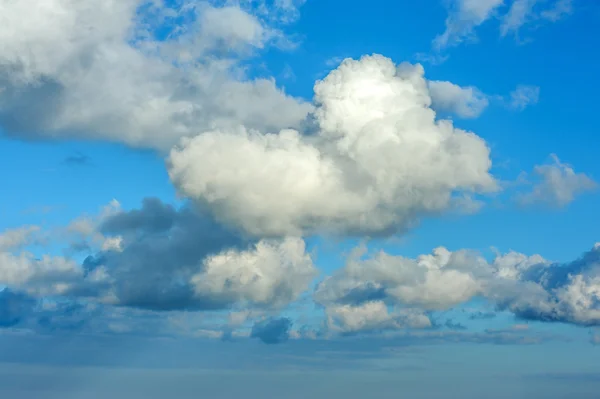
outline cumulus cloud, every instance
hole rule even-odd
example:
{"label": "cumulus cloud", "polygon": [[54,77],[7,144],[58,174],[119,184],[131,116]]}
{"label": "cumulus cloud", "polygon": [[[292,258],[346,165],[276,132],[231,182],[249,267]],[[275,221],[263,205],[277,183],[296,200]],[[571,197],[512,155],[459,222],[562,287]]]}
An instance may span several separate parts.
{"label": "cumulus cloud", "polygon": [[290,331],[293,323],[290,318],[285,318],[266,319],[255,323],[251,331],[251,338],[257,338],[265,344],[277,344],[282,343],[288,340],[290,336]]}
{"label": "cumulus cloud", "polygon": [[417,222],[420,217],[441,212],[451,207],[455,193],[482,193],[496,189],[495,179],[488,173],[491,166],[488,148],[483,140],[474,134],[455,128],[449,120],[437,121],[421,65],[395,64],[389,59],[376,55],[354,60],[348,59],[315,86],[315,134],[305,137],[295,130],[283,130],[277,134],[264,134],[251,129],[214,130],[185,141],[171,152],[168,163],[171,179],[181,193],[210,208],[220,220],[257,236],[278,236],[306,234],[322,231],[350,234],[383,234],[405,229]]}
{"label": "cumulus cloud", "polygon": [[22,137],[103,139],[166,151],[182,137],[220,126],[244,125],[261,129],[279,129],[298,125],[311,109],[309,105],[286,95],[269,79],[247,79],[237,61],[269,45],[280,43],[285,37],[275,26],[295,8],[291,2],[277,2],[273,5],[244,3],[220,6],[205,2],[174,2],[172,7],[159,2],[140,0],[109,1],[94,0],[83,3],[70,0],[49,0],[42,7],[35,1],[0,1],[0,41],[6,44],[0,51],[0,124],[7,134]]}
{"label": "cumulus cloud", "polygon": [[100,218],[81,218],[70,224],[69,229],[88,237],[101,236],[102,240],[91,241],[83,249],[90,254],[81,264],[67,257],[45,255],[39,258],[28,252],[0,251],[0,283],[21,290],[33,296],[58,296],[80,298],[107,304],[158,310],[181,310],[186,309],[207,310],[226,309],[236,306],[246,308],[281,308],[298,298],[308,287],[316,275],[316,269],[302,239],[290,237],[284,239],[249,241],[217,224],[209,217],[189,207],[177,209],[156,199],[145,199],[141,209],[129,211],[112,210]]}
{"label": "cumulus cloud", "polygon": [[435,110],[453,113],[463,118],[477,118],[488,107],[489,103],[488,97],[478,89],[472,86],[466,87],[462,87],[447,81],[429,81],[428,84],[432,102],[432,106]]}
{"label": "cumulus cloud", "polygon": [[513,252],[498,255],[491,263],[476,252],[464,250],[452,252],[440,247],[430,255],[423,255],[413,259],[389,255],[382,252],[367,257],[363,252],[356,252],[348,261],[345,267],[322,281],[315,290],[314,299],[325,307],[328,318],[336,320],[342,331],[364,331],[398,325],[388,312],[389,307],[416,312],[439,311],[447,310],[476,298],[484,298],[499,309],[509,311],[524,319],[570,323],[581,325],[600,325],[600,243],[584,254],[582,258],[567,264],[550,263],[538,255],[528,256]]}
{"label": "cumulus cloud", "polygon": [[539,100],[540,88],[536,86],[526,85],[519,85],[515,90],[510,93],[509,107],[515,110],[521,111],[527,108],[528,106],[536,104]]}
{"label": "cumulus cloud", "polygon": [[599,186],[596,182],[588,176],[582,173],[577,173],[570,165],[562,163],[556,155],[551,154],[552,163],[535,166],[533,174],[534,178],[532,185],[531,191],[523,193],[517,195],[517,200],[524,205],[531,205],[542,204],[554,207],[563,207],[574,201],[577,196],[594,190]]}

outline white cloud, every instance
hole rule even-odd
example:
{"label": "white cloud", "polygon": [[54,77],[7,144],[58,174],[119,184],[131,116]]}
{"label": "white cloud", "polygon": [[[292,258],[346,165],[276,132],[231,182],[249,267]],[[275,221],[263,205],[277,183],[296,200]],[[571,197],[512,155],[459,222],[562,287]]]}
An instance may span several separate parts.
{"label": "white cloud", "polygon": [[[42,6],[35,0],[15,1],[2,0],[0,4],[0,41],[5,44],[0,50],[0,125],[11,135],[54,138],[95,138],[123,142],[130,145],[167,150],[182,137],[220,126],[232,126],[242,123],[251,127],[270,130],[299,125],[311,107],[286,95],[269,79],[247,80],[237,61],[272,43],[281,43],[284,39],[281,32],[273,27],[266,5],[259,10],[234,5],[215,7],[206,2],[184,2],[183,7],[171,9],[154,2],[152,7],[139,8],[145,0],[104,1],[47,0]],[[164,26],[177,25],[166,41],[153,40],[153,34],[158,25]],[[277,3],[281,6],[272,12],[279,14],[281,7],[292,9],[287,3]],[[182,26],[174,22],[179,16],[186,21]]]}
{"label": "white cloud", "polygon": [[571,13],[573,6],[573,0],[514,0],[508,12],[504,17],[501,27],[501,34],[504,36],[510,33],[517,33],[519,29],[531,22],[542,19],[554,22]]}
{"label": "white cloud", "polygon": [[432,100],[432,107],[438,111],[451,112],[463,118],[477,118],[488,107],[489,103],[488,97],[478,89],[472,86],[466,87],[462,87],[447,81],[428,81],[429,90]]}
{"label": "white cloud", "polygon": [[504,18],[501,28],[501,34],[505,35],[510,32],[518,30],[521,26],[525,24],[533,12],[533,8],[538,1],[539,0],[514,0],[507,14]]}
{"label": "white cloud", "polygon": [[439,51],[447,47],[459,44],[465,40],[474,38],[474,29],[495,15],[496,10],[504,4],[504,0],[452,0],[448,18],[446,20],[446,28],[445,32],[434,39],[434,48]]}
{"label": "white cloud", "polygon": [[54,257],[46,255],[40,258],[36,258],[32,253],[24,252],[17,254],[6,252],[0,252],[0,284],[14,288],[21,289],[31,295],[39,296],[52,295],[59,295],[66,294],[83,276],[83,271],[76,263],[68,259],[61,257]]}
{"label": "white cloud", "polygon": [[539,100],[540,88],[536,86],[526,85],[519,85],[515,90],[510,93],[510,98],[509,107],[515,110],[521,111],[528,107],[528,106],[536,104]]}
{"label": "white cloud", "polygon": [[328,330],[332,333],[341,333],[345,334],[371,332],[379,332],[387,330],[395,330],[403,328],[426,328],[432,325],[430,319],[425,315],[418,312],[402,310],[390,313],[385,303],[381,301],[370,301],[356,306],[348,305],[331,306],[326,308],[327,322]]}
{"label": "white cloud", "polygon": [[428,310],[445,310],[465,302],[483,291],[483,287],[479,276],[488,273],[487,264],[481,259],[467,251],[451,252],[443,248],[437,248],[432,255],[423,255],[416,259],[393,256],[381,252],[368,259],[350,258],[344,269],[324,281],[316,291],[315,297],[318,302],[325,304],[335,302],[360,303],[366,298],[385,297],[403,305]]}
{"label": "white cloud", "polygon": [[18,228],[6,230],[0,234],[0,252],[14,250],[33,243],[36,239],[37,235],[40,231],[40,226],[23,226]]}
{"label": "white cloud", "polygon": [[534,175],[535,179],[531,191],[517,195],[517,200],[524,205],[544,204],[556,207],[563,207],[574,201],[576,197],[587,192],[595,190],[598,186],[596,182],[588,176],[582,173],[576,173],[574,169],[569,165],[561,162],[556,155],[552,154],[551,157],[553,162],[548,164],[535,166],[534,171]]}
{"label": "white cloud", "polygon": [[273,307],[284,306],[297,299],[301,293],[305,291],[316,276],[317,271],[312,262],[311,258],[305,251],[305,245],[303,240],[295,238],[287,238],[282,241],[261,241],[251,250],[241,251],[233,249],[209,257],[204,260],[203,271],[192,276],[191,281],[197,296],[208,296],[217,301],[242,304],[245,302],[256,305],[265,305]]}
{"label": "white cloud", "polygon": [[388,308],[409,309],[417,314],[433,310],[447,310],[477,297],[483,297],[499,308],[513,312],[519,318],[546,321],[555,321],[585,325],[600,325],[600,244],[591,249],[582,258],[567,264],[554,264],[545,260],[540,255],[528,256],[513,252],[503,255],[499,253],[491,263],[476,252],[464,250],[452,252],[440,247],[430,255],[422,255],[415,259],[394,256],[381,252],[367,258],[360,252],[349,259],[346,266],[320,283],[315,292],[315,300],[324,306],[334,330],[357,332],[396,327],[396,319],[389,314]]}
{"label": "white cloud", "polygon": [[488,172],[491,165],[488,148],[483,140],[475,135],[456,128],[447,120],[438,121],[434,111],[430,108],[431,100],[421,65],[403,64],[397,66],[389,59],[376,55],[354,60],[348,59],[315,86],[315,119],[318,132],[311,136],[303,136],[295,130],[284,130],[277,134],[265,134],[244,128],[212,131],[182,142],[181,146],[172,151],[168,161],[171,179],[181,193],[209,206],[220,219],[241,228],[254,235],[294,235],[322,231],[368,234],[405,229],[415,223],[421,216],[443,211],[451,205],[454,193],[485,192],[496,188],[495,182]]}

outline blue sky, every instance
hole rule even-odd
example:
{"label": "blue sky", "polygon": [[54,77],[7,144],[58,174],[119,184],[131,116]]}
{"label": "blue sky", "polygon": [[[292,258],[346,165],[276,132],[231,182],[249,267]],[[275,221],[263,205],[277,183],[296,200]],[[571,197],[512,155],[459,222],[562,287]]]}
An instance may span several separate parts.
{"label": "blue sky", "polygon": [[[108,5],[99,0],[82,3],[54,0],[42,8],[34,1],[0,2],[0,92],[0,164],[3,194],[0,207],[0,392],[13,397],[107,397],[161,397],[177,388],[187,396],[239,397],[238,387],[259,397],[446,397],[450,388],[462,397],[592,398],[600,387],[596,360],[600,346],[600,225],[595,98],[600,89],[597,43],[600,5],[580,0],[449,0],[348,2],[183,0],[148,3],[134,0]],[[153,379],[151,394],[142,380]]]}

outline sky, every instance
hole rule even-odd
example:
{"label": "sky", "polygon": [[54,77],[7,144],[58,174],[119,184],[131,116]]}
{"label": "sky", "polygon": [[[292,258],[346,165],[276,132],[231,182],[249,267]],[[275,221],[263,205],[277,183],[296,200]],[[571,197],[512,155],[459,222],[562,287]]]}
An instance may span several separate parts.
{"label": "sky", "polygon": [[600,236],[598,138],[596,111],[600,63],[600,4],[582,0],[425,0],[421,1],[209,0],[0,0],[0,394],[21,398],[159,398],[176,393],[177,397],[346,398],[595,398],[600,387]]}

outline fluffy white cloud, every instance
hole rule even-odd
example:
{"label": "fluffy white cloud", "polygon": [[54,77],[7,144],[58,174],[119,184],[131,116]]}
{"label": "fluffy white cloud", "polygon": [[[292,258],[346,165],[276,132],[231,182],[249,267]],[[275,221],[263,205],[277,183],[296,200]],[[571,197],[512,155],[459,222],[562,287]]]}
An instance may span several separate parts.
{"label": "fluffy white cloud", "polygon": [[489,103],[488,97],[478,89],[472,86],[466,87],[462,87],[447,81],[429,81],[428,84],[433,108],[437,110],[453,113],[463,118],[476,118],[488,107]]}
{"label": "fluffy white cloud", "polygon": [[[170,8],[159,2],[140,0],[93,0],[84,2],[71,0],[48,0],[42,5],[33,0],[16,1],[2,0],[0,4],[0,42],[5,43],[0,50],[0,124],[7,133],[20,136],[58,138],[70,137],[93,138],[124,142],[130,145],[167,150],[182,137],[220,126],[234,126],[240,123],[259,129],[278,129],[298,125],[312,107],[286,95],[269,79],[247,80],[236,61],[275,41],[282,42],[283,34],[271,25],[266,5],[259,10],[237,5],[218,7],[202,1],[181,3],[179,7]],[[158,26],[176,26],[166,40],[154,39]],[[260,16],[251,14],[250,10],[256,11]]]}
{"label": "fluffy white cloud", "polygon": [[527,256],[513,252],[504,255],[498,254],[491,263],[477,253],[464,250],[452,252],[440,247],[430,255],[422,255],[414,260],[381,252],[366,259],[361,251],[351,257],[345,267],[320,283],[314,294],[315,300],[324,306],[331,325],[341,331],[357,331],[397,327],[396,319],[388,313],[388,307],[420,312],[449,309],[477,297],[485,298],[497,307],[514,313],[518,316],[527,319],[573,323],[583,325],[600,325],[600,243],[580,259],[564,265],[548,262],[538,255]]}
{"label": "fluffy white cloud", "polygon": [[305,252],[305,245],[303,240],[295,238],[287,238],[282,241],[261,241],[251,250],[241,251],[233,249],[208,257],[203,262],[203,271],[192,276],[190,281],[197,296],[209,296],[220,302],[241,303],[247,302],[251,304],[275,307],[284,306],[298,298],[300,294],[304,292],[316,276],[317,271],[313,264],[311,257]]}
{"label": "fluffy white cloud", "polygon": [[324,304],[336,302],[355,304],[375,298],[380,299],[385,298],[406,306],[430,310],[445,310],[462,303],[481,293],[483,289],[481,277],[489,273],[487,263],[475,255],[467,251],[451,252],[443,248],[437,248],[432,255],[424,255],[416,259],[393,256],[380,252],[368,259],[362,259],[362,254],[350,258],[345,268],[322,282],[315,293],[316,300]]}
{"label": "fluffy white cloud", "polygon": [[488,172],[491,165],[488,148],[483,140],[474,134],[453,127],[449,120],[437,121],[421,65],[402,64],[397,66],[389,59],[376,55],[354,60],[348,59],[315,86],[315,121],[317,133],[305,137],[295,130],[283,130],[277,134],[263,134],[247,128],[211,131],[185,141],[172,151],[168,162],[171,179],[182,194],[210,207],[218,218],[255,235],[293,235],[324,231],[369,234],[401,230],[415,223],[420,216],[441,212],[451,206],[454,194],[483,192],[496,189],[496,183]]}
{"label": "fluffy white cloud", "polygon": [[504,0],[452,0],[448,18],[446,20],[446,28],[445,32],[434,39],[434,48],[440,50],[446,47],[459,44],[465,40],[473,37],[474,29],[486,21],[493,16],[498,8],[504,4]]}
{"label": "fluffy white cloud", "polygon": [[582,173],[577,173],[570,165],[562,163],[556,155],[552,154],[551,157],[553,162],[548,164],[535,166],[534,171],[534,175],[535,179],[531,191],[519,194],[516,200],[525,205],[544,204],[555,207],[563,207],[574,201],[576,197],[582,194],[596,189],[599,185],[588,176]]}
{"label": "fluffy white cloud", "polygon": [[32,295],[56,295],[65,294],[69,289],[73,283],[83,276],[83,273],[76,263],[62,257],[43,256],[41,259],[36,258],[33,254],[26,252],[15,254],[4,252],[0,252],[0,284],[9,286],[15,288],[22,289]]}

